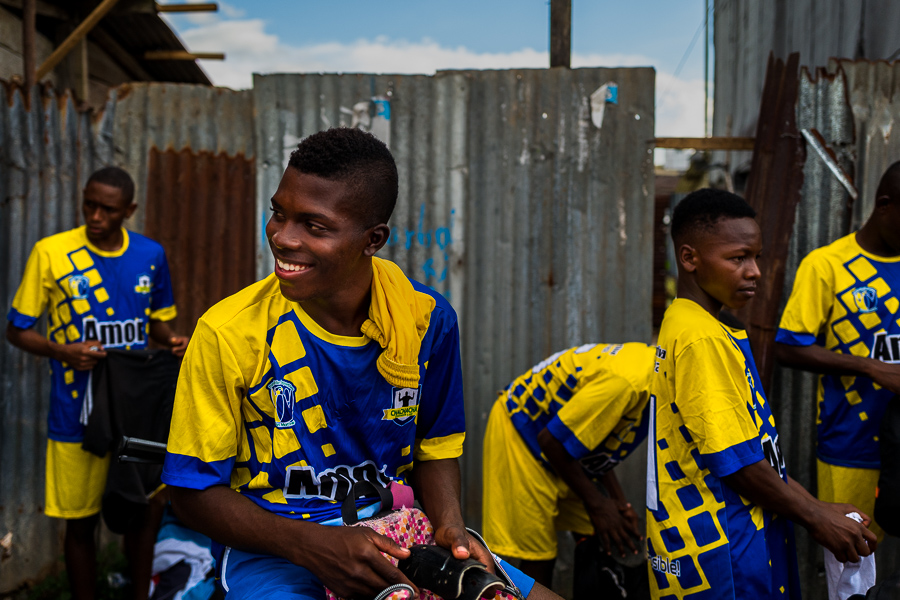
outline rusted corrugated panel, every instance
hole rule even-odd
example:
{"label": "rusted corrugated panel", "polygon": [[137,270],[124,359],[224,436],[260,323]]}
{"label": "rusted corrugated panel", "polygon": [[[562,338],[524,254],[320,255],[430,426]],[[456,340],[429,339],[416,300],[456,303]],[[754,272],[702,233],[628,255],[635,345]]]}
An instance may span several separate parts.
{"label": "rusted corrugated panel", "polygon": [[[290,151],[302,137],[331,126],[352,124],[351,107],[376,95],[391,99],[390,144],[400,171],[400,196],[391,224],[395,235],[383,254],[396,261],[412,276],[446,295],[460,314],[468,431],[463,466],[467,519],[480,521],[481,447],[487,413],[499,390],[512,378],[556,350],[588,341],[650,340],[653,209],[653,154],[645,141],[652,138],[654,73],[651,69],[554,69],[538,70],[440,72],[435,77],[382,75],[256,75],[254,86],[257,121],[258,232]],[[620,103],[607,105],[601,129],[591,123],[589,95],[606,82],[617,82]],[[640,458],[633,458],[621,474],[636,503],[641,501],[646,469]],[[261,243],[258,277],[271,272],[271,256]]]}
{"label": "rusted corrugated panel", "polygon": [[769,385],[775,357],[771,351],[780,311],[787,251],[792,233],[795,209],[799,201],[805,152],[805,147],[796,124],[795,109],[797,103],[799,80],[799,54],[794,53],[785,61],[769,56],[766,81],[755,139],[752,164],[746,191],[747,202],[756,209],[766,255],[765,269],[759,281],[759,291],[755,300],[742,310],[740,316],[745,320],[755,359],[764,389]]}
{"label": "rusted corrugated panel", "polygon": [[[68,94],[58,95],[50,89],[34,88],[30,109],[24,101],[20,90],[1,82],[5,100],[0,107],[0,296],[3,300],[3,315],[8,311],[32,246],[41,238],[77,225],[81,190],[89,172],[103,165],[109,140],[102,136],[109,123],[101,118],[92,120],[92,114],[76,111],[73,99]],[[46,361],[13,348],[4,340],[0,345],[0,508],[0,538],[8,532],[13,533],[13,556],[0,568],[0,593],[4,593],[57,567],[56,557],[61,553],[61,521],[43,516],[46,427],[49,396],[49,373]]]}
{"label": "rusted corrugated panel", "polygon": [[146,187],[148,180],[148,154],[151,148],[179,151],[188,148],[195,152],[203,151],[234,156],[240,154],[248,158],[254,156],[252,98],[250,91],[236,91],[199,85],[147,83],[134,83],[120,86],[111,91],[111,100],[115,106],[114,126],[112,134],[115,140],[114,162],[130,172],[136,183],[136,197],[139,207],[129,226],[139,231],[143,230],[146,205]]}
{"label": "rusted corrugated panel", "polygon": [[164,245],[169,262],[178,314],[173,326],[175,331],[185,334],[192,333],[197,320],[212,305],[255,281],[255,241],[253,224],[255,209],[255,174],[253,161],[240,154],[234,157],[206,152],[195,153],[188,149],[161,151],[152,147],[149,156],[145,234]]}

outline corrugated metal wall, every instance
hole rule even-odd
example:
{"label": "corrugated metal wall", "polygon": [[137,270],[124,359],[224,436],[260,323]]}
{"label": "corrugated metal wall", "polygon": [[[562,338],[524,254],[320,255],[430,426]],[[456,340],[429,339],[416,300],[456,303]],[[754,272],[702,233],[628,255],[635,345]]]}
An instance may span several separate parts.
{"label": "corrugated metal wall", "polygon": [[[650,339],[653,211],[652,157],[654,77],[652,68],[446,72],[435,76],[291,75],[256,77],[254,91],[240,92],[171,84],[133,84],[115,89],[100,116],[76,113],[68,97],[58,103],[51,92],[29,112],[15,93],[0,114],[1,293],[7,310],[31,247],[40,237],[76,226],[80,192],[89,172],[105,164],[118,164],[133,173],[140,208],[129,227],[158,236],[168,248],[178,300],[187,319],[195,318],[213,296],[224,296],[243,280],[192,268],[224,249],[201,243],[211,231],[214,238],[235,241],[226,250],[259,276],[271,270],[271,259],[260,229],[290,151],[302,137],[333,125],[351,125],[373,96],[389,102],[390,118],[370,127],[388,140],[400,170],[400,198],[391,223],[394,235],[382,254],[397,261],[410,275],[446,295],[460,314],[469,427],[464,465],[466,510],[471,521],[480,519],[481,443],[486,415],[498,388],[553,351],[584,342]],[[0,592],[7,591],[52,566],[60,552],[58,522],[41,516],[47,401],[46,364],[4,344],[0,348],[3,369],[0,436],[0,533],[14,531],[14,558],[0,572]],[[601,129],[591,122],[590,94],[606,82],[618,83],[618,104],[607,104]],[[639,456],[628,462],[621,479],[637,503],[643,496],[644,464]],[[228,206],[256,217],[219,222],[208,217],[226,189]]]}
{"label": "corrugated metal wall", "polygon": [[[45,236],[73,227],[77,222],[82,187],[90,173],[104,164],[110,153],[110,121],[76,110],[71,95],[55,95],[51,89],[34,88],[30,107],[26,105],[21,90],[2,84],[6,101],[0,107],[0,296],[3,300],[4,316],[20,280],[28,254],[36,241]],[[49,385],[46,362],[14,349],[4,341],[0,345],[0,480],[0,536],[13,531],[13,556],[0,567],[0,592],[8,590],[24,579],[36,577],[54,563],[61,550],[59,521],[43,517],[45,448]]]}
{"label": "corrugated metal wall", "polygon": [[[334,125],[352,123],[351,107],[376,95],[390,99],[390,145],[400,171],[400,197],[390,224],[395,233],[385,255],[399,263],[411,275],[446,295],[460,315],[467,408],[467,442],[463,465],[465,510],[470,521],[481,520],[481,445],[487,413],[499,390],[514,377],[554,351],[588,341],[650,340],[653,188],[652,154],[646,142],[653,136],[653,69],[534,70],[442,72],[435,76],[301,75],[257,76],[254,81],[258,142],[257,167],[260,228],[290,151],[302,137]],[[618,105],[607,105],[601,129],[591,123],[589,95],[609,81],[618,83]],[[645,466],[635,457],[622,477],[637,503],[642,498]],[[271,271],[271,257],[266,247],[261,253],[259,276]]]}

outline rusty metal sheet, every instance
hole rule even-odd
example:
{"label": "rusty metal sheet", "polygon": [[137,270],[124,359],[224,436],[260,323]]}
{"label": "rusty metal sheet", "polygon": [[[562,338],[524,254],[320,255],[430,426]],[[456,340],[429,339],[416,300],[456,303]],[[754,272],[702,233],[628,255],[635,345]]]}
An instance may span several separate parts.
{"label": "rusty metal sheet", "polygon": [[208,152],[194,152],[186,148],[178,152],[150,148],[146,200],[145,234],[161,243],[165,249],[169,262],[178,314],[173,328],[179,333],[191,334],[200,316],[215,303],[255,282],[255,240],[253,224],[255,209],[255,166],[253,161],[240,154],[232,157]]}

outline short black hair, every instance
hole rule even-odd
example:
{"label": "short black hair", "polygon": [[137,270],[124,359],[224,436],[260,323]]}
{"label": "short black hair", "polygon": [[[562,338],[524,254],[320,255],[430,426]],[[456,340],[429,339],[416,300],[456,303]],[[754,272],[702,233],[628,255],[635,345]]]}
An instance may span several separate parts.
{"label": "short black hair", "polygon": [[117,188],[121,191],[125,206],[129,206],[134,201],[135,188],[134,183],[130,175],[124,170],[118,167],[113,166],[109,166],[100,169],[91,174],[86,184],[87,185],[94,182]]}
{"label": "short black hair", "polygon": [[710,230],[720,219],[755,218],[756,212],[742,197],[727,191],[709,188],[703,188],[689,194],[675,206],[671,223],[671,235],[676,246],[701,231]]}
{"label": "short black hair", "polygon": [[342,127],[330,129],[316,133],[304,139],[290,155],[289,166],[302,173],[348,184],[352,192],[354,205],[358,207],[365,228],[389,221],[398,197],[398,173],[393,157],[386,145],[374,135],[358,129]]}
{"label": "short black hair", "polygon": [[881,178],[876,193],[876,199],[885,196],[893,200],[900,199],[900,161],[893,163],[886,169]]}

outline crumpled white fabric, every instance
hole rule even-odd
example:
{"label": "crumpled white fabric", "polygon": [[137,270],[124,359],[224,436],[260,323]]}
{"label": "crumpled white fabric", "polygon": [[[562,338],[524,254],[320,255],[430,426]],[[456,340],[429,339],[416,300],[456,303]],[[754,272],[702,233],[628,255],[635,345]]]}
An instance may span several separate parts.
{"label": "crumpled white fabric", "polygon": [[[855,594],[866,594],[869,588],[875,585],[876,577],[876,570],[874,553],[861,558],[859,562],[839,562],[829,550],[824,549],[825,565],[829,600],[845,600]],[[846,515],[848,517],[862,524],[862,518],[858,513],[854,512]]]}

